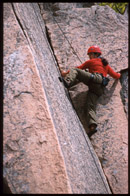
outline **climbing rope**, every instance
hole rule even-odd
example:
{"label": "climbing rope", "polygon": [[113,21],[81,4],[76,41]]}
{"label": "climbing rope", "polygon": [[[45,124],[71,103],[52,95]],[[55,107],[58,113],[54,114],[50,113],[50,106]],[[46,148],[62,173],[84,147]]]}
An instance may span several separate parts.
{"label": "climbing rope", "polygon": [[52,16],[53,20],[57,25],[65,38],[69,44],[71,48],[73,51],[73,52],[77,57],[81,64],[82,64],[82,62],[78,55],[71,44],[64,32],[55,18],[55,16],[54,18],[50,7],[48,5],[48,8]]}

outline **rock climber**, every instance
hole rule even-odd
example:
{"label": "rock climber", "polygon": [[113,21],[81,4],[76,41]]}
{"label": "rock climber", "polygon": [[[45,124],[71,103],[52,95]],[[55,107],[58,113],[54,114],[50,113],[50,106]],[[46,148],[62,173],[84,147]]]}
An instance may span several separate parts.
{"label": "rock climber", "polygon": [[[97,132],[96,128],[97,128],[96,108],[98,98],[102,95],[104,91],[104,87],[108,82],[106,77],[107,75],[108,74],[115,79],[119,79],[122,75],[118,72],[115,72],[109,65],[107,60],[101,56],[102,52],[98,46],[90,46],[87,52],[90,60],[88,60],[79,66],[78,66],[67,71],[61,71],[61,76],[62,74],[64,84],[66,88],[69,88],[73,86],[77,80],[84,83],[89,88],[87,96],[86,104],[85,109],[86,107],[86,117],[89,130],[88,136],[90,137],[95,133]],[[85,70],[88,69],[88,71]]]}

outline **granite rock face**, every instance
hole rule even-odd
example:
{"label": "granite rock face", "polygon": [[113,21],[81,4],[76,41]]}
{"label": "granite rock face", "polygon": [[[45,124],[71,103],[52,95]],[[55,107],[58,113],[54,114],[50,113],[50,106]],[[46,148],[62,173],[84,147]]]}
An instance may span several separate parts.
{"label": "granite rock face", "polygon": [[111,193],[110,189],[98,158],[76,113],[66,95],[63,85],[58,79],[59,71],[55,57],[49,43],[44,22],[37,3],[4,3],[4,116],[3,147],[3,172],[5,185],[5,189],[8,188],[8,192],[15,194],[32,194],[43,193],[60,194],[65,193],[106,194]]}
{"label": "granite rock face", "polygon": [[[122,71],[122,76],[120,80],[115,80],[109,76],[110,80],[109,84],[106,88],[103,95],[99,99],[97,107],[98,127],[98,132],[92,136],[91,142],[99,158],[106,176],[109,182],[111,189],[114,194],[124,193],[128,193],[128,116],[128,62],[128,17],[117,13],[108,6],[102,7],[97,5],[87,8],[81,3],[51,3],[45,4],[40,3],[41,13],[45,22],[48,34],[49,40],[60,68],[66,70],[79,65],[87,60],[88,60],[87,53],[88,48],[92,45],[98,45],[101,49],[104,57],[108,59],[110,66],[116,71]],[[88,88],[84,84],[80,83],[71,88],[69,91],[75,108],[78,115],[87,133],[87,125],[85,116],[84,105],[86,101],[86,97]]]}

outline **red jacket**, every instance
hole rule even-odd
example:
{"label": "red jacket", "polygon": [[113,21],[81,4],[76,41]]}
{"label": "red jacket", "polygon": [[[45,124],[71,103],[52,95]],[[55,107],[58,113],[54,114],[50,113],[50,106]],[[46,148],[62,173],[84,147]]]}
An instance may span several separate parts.
{"label": "red jacket", "polygon": [[98,72],[99,73],[103,74],[104,77],[106,77],[108,73],[111,77],[112,77],[116,79],[120,78],[121,74],[120,73],[116,73],[109,65],[105,66],[103,65],[101,59],[99,58],[96,58],[88,60],[87,61],[79,66],[77,66],[77,68],[82,69],[86,69],[88,68],[90,73]]}

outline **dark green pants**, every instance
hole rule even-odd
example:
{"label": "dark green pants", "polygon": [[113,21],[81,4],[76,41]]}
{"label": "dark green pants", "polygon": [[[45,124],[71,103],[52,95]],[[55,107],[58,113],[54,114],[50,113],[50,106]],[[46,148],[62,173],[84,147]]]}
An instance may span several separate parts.
{"label": "dark green pants", "polygon": [[96,73],[95,72],[93,80],[89,79],[91,78],[91,73],[85,71],[77,68],[74,68],[70,70],[69,75],[68,73],[65,79],[67,79],[71,82],[70,83],[72,87],[75,83],[77,79],[79,82],[83,82],[85,84],[89,87],[89,91],[88,91],[86,103],[85,107],[86,111],[86,119],[88,124],[88,128],[91,124],[96,124],[97,126],[96,109],[97,101],[100,95],[101,96],[103,93],[103,86],[101,85],[102,81],[102,76]]}

